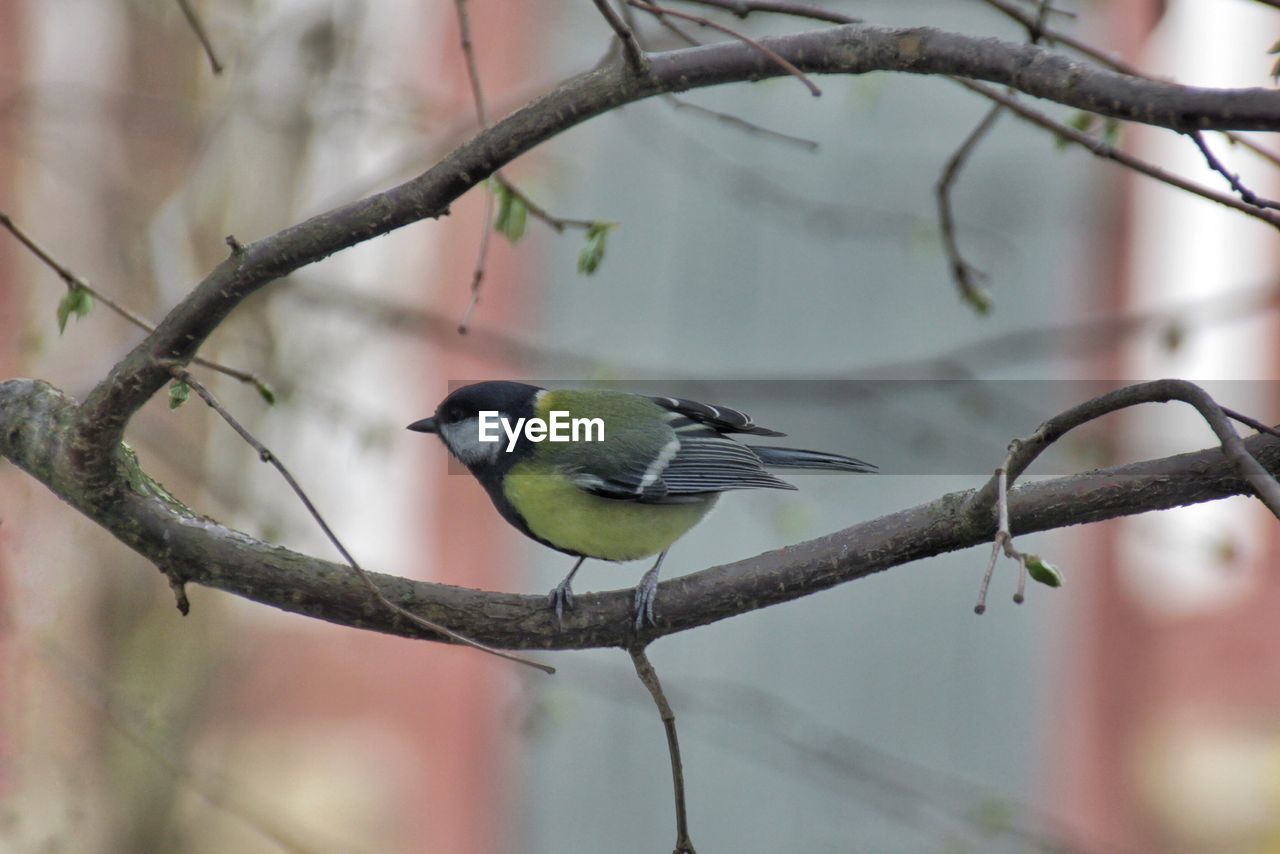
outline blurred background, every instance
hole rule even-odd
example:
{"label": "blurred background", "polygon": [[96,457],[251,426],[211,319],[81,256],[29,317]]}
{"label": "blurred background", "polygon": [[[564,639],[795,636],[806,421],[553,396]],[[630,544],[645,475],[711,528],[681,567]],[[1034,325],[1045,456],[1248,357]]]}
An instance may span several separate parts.
{"label": "blurred background", "polygon": [[[492,590],[548,591],[572,564],[502,524],[476,482],[448,473],[443,447],[402,427],[431,412],[452,383],[503,376],[560,385],[590,382],[741,407],[801,445],[852,454],[882,466],[879,477],[798,476],[798,494],[734,494],[667,558],[668,576],[740,559],[981,484],[1011,441],[1054,413],[1118,383],[1170,375],[1205,381],[1223,403],[1275,422],[1277,239],[1263,224],[1125,172],[1005,115],[967,162],[953,196],[964,256],[986,274],[993,310],[983,317],[958,297],[939,238],[934,191],[944,164],[989,107],[946,79],[877,74],[823,79],[816,100],[792,77],[634,103],[558,137],[505,170],[512,184],[556,216],[615,223],[596,273],[578,273],[583,231],[556,233],[532,216],[519,243],[493,235],[467,336],[455,332],[468,307],[487,204],[483,188],[466,195],[450,213],[353,248],[264,289],[224,323],[201,355],[261,376],[278,398],[272,407],[251,386],[205,370],[198,375],[291,469],[366,568]],[[1280,851],[1280,637],[1276,523],[1252,500],[1236,500],[1017,539],[1062,568],[1067,583],[1013,606],[1014,566],[1001,562],[986,615],[972,614],[987,549],[952,554],[662,640],[649,649],[681,725],[693,839],[701,851],[962,852],[975,851]],[[0,849],[27,852],[659,852],[672,846],[672,797],[662,726],[626,655],[616,650],[541,655],[560,670],[552,678],[473,652],[330,626],[196,587],[182,619],[162,575],[6,462],[0,465]],[[226,70],[216,77],[176,1],[0,0],[0,210],[101,293],[157,321],[226,253],[225,234],[246,242],[418,174],[477,129],[453,1],[248,0],[194,3]],[[1247,0],[1135,0],[1106,4],[1063,2],[1050,22],[1153,75],[1212,86],[1267,85],[1278,13]],[[189,505],[249,534],[317,556],[338,558],[278,476],[196,399],[173,411],[157,397],[128,431],[145,468]],[[80,398],[143,334],[101,305],[57,330],[64,283],[6,233],[0,233],[0,376],[36,376]],[[491,122],[603,57],[612,34],[591,3],[469,1],[474,54]],[[1195,416],[1162,406],[1112,417],[1062,444],[1032,472],[1058,474],[1213,445]],[[983,2],[827,2],[874,24],[924,25],[1021,41],[1027,34]],[[1124,126],[1120,146],[1204,185],[1222,186],[1186,137]],[[1216,152],[1262,196],[1279,193],[1272,162],[1211,136]],[[645,567],[586,563],[579,591],[632,586]],[[756,35],[819,26],[797,19],[737,18],[680,5]],[[641,19],[649,49],[679,48],[678,36]]]}

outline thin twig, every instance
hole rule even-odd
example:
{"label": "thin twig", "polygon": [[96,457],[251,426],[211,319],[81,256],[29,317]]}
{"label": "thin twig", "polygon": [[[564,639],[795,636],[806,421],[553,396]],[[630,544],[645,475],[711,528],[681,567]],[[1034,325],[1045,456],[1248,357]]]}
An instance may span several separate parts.
{"label": "thin twig", "polygon": [[569,228],[588,230],[599,223],[595,220],[561,217],[553,214],[534,201],[524,192],[510,181],[501,171],[494,176],[506,191],[520,200],[524,205],[530,215],[544,223],[558,233],[562,233]]}
{"label": "thin twig", "polygon": [[737,116],[708,108],[682,99],[674,95],[666,94],[662,99],[678,110],[687,110],[734,127],[750,135],[759,136],[802,148],[809,151],[817,151],[820,147],[817,141],[773,130]]}
{"label": "thin twig", "polygon": [[480,300],[482,284],[485,272],[488,251],[493,230],[493,216],[494,200],[492,192],[486,192],[483,217],[484,221],[470,288],[469,302],[457,327],[458,334],[463,335],[468,334],[471,317]]}
{"label": "thin twig", "polygon": [[385,608],[416,625],[465,645],[489,654],[529,666],[550,674],[556,672],[554,667],[482,644],[439,624],[411,612],[387,598],[373,582],[337,537],[302,488],[281,461],[232,416],[209,391],[181,366],[175,364],[170,366],[170,373],[177,380],[189,386],[216,412],[231,426],[240,437],[256,451],[261,461],[271,464],[282,476],[329,540],[376,600]]}
{"label": "thin twig", "polygon": [[763,12],[801,17],[816,20],[843,24],[862,23],[861,19],[819,7],[800,3],[778,2],[774,0],[684,0],[706,6],[710,6],[731,12],[738,17],[744,19],[752,12]]}
{"label": "thin twig", "polygon": [[1096,156],[1111,160],[1135,171],[1177,188],[1237,210],[1280,229],[1280,217],[1268,210],[1249,205],[1232,196],[1203,187],[1151,165],[1068,125],[1059,122],[1045,114],[1027,107],[1017,99],[1009,96],[991,86],[960,78],[951,78],[955,82],[1005,107],[1023,119],[1052,132],[1061,138],[1085,148]]}
{"label": "thin twig", "polygon": [[696,854],[689,834],[686,805],[683,767],[678,742],[674,713],[666,697],[656,672],[646,655],[644,645],[634,645],[629,650],[637,675],[650,693],[659,711],[666,733],[672,772],[675,806],[677,839],[673,854]]}
{"label": "thin twig", "polygon": [[1238,145],[1250,151],[1256,155],[1266,160],[1275,166],[1280,167],[1280,155],[1270,150],[1246,136],[1230,131],[1217,131],[1233,145]]}
{"label": "thin twig", "polygon": [[[801,147],[809,151],[816,151],[820,147],[817,141],[780,132],[728,113],[707,108],[668,93],[662,96],[663,100],[677,110],[687,110],[731,126],[748,134],[768,138],[790,145]],[[654,18],[664,27],[691,46],[698,46],[702,43],[691,36],[662,13],[653,13]],[[633,20],[632,6],[624,4],[622,10],[640,42],[640,34]]]}
{"label": "thin twig", "polygon": [[597,8],[617,36],[623,48],[624,55],[629,66],[635,73],[641,73],[645,70],[647,62],[633,31],[611,5],[611,0],[593,0]]}
{"label": "thin twig", "polygon": [[188,0],[177,0],[178,4],[207,56],[212,70],[215,75],[220,75],[224,67],[218,57],[212,43],[198,14]]}
{"label": "thin twig", "polygon": [[[455,7],[459,25],[461,46],[467,71],[478,123],[481,130],[488,128],[487,113],[471,36],[470,21],[467,0],[455,0]],[[482,230],[470,287],[469,301],[457,328],[458,334],[467,334],[471,316],[479,302],[493,226],[493,192],[486,192],[485,197]]]}
{"label": "thin twig", "polygon": [[1032,558],[1014,548],[1009,522],[1008,487],[1045,450],[1068,432],[1084,424],[1121,409],[1153,402],[1181,401],[1195,408],[1220,441],[1223,455],[1232,462],[1239,476],[1249,484],[1255,496],[1280,519],[1280,482],[1248,450],[1230,422],[1234,419],[1264,433],[1280,437],[1280,432],[1240,413],[1223,408],[1200,386],[1185,380],[1166,379],[1124,387],[1085,402],[1044,422],[1030,436],[1010,442],[1007,455],[988,483],[972,495],[967,504],[967,512],[972,519],[988,512],[994,504],[997,521],[992,556],[984,576],[975,613],[983,614],[987,589],[998,549],[1019,563],[1019,583],[1015,601],[1022,602],[1028,560]]}
{"label": "thin twig", "polygon": [[[118,303],[91,285],[82,277],[75,273],[56,259],[14,223],[9,215],[0,210],[0,224],[41,261],[60,277],[69,290],[81,290],[128,322],[148,333],[154,332],[156,327],[132,310]],[[198,356],[192,359],[193,363],[225,375],[244,383],[253,385],[266,400],[274,400],[274,390],[263,380],[253,373],[234,368]]]}
{"label": "thin twig", "polygon": [[[983,0],[986,4],[1021,24],[1029,33],[1038,32],[1043,39],[1053,43],[1059,43],[1116,71],[1134,76],[1145,77],[1136,67],[1110,56],[1101,50],[1067,33],[1055,30],[1047,26],[1042,15],[1045,7],[1040,7],[1035,14],[1029,13],[1004,0]],[[1063,10],[1051,9],[1053,13],[1064,14]]]}
{"label": "thin twig", "polygon": [[[951,198],[951,193],[960,171],[976,147],[991,129],[1004,108],[999,104],[994,104],[947,161],[935,189],[938,205],[940,232],[945,252],[948,258],[953,278],[963,298],[979,313],[986,314],[991,310],[991,298],[980,283],[986,280],[986,274],[969,264],[961,253],[956,235]],[[1046,19],[1052,7],[1050,0],[1042,0],[1037,15],[1026,23],[1029,42],[1034,45],[1039,43],[1043,35]]]}
{"label": "thin twig", "polygon": [[[1144,79],[1157,79],[1141,71],[1138,67],[1113,56],[1068,33],[1056,30],[1042,23],[1037,24],[1036,18],[1004,0],[983,0],[986,4],[1021,24],[1029,30],[1036,27],[1044,39],[1051,43],[1058,43],[1117,72]],[[1217,131],[1234,145],[1239,145],[1280,167],[1280,154],[1271,151],[1244,135],[1231,131]],[[1052,9],[1053,13],[1064,14],[1063,10]]]}
{"label": "thin twig", "polygon": [[[692,47],[700,46],[704,43],[691,35],[684,29],[664,15],[660,14],[653,16],[663,28],[669,31],[685,44]],[[631,22],[632,8],[624,4],[622,8],[627,20]],[[631,23],[632,29],[637,32],[637,41],[640,37],[635,24]]]}
{"label": "thin twig", "polygon": [[455,8],[460,30],[460,42],[468,75],[478,122],[481,129],[488,128],[488,123],[484,97],[480,79],[471,36],[470,21],[467,0],[455,0]]}
{"label": "thin twig", "polygon": [[[471,281],[469,302],[456,329],[457,334],[468,334],[472,315],[480,301],[487,260],[494,224],[494,193],[487,192],[485,198],[482,231]],[[467,71],[478,123],[482,131],[488,127],[487,111],[471,34],[468,0],[454,0],[460,31],[460,43]],[[506,191],[519,198],[530,214],[561,234],[567,227],[588,229],[593,225],[593,221],[558,218],[533,202],[499,171],[493,175]]]}
{"label": "thin twig", "polygon": [[[1251,419],[1247,423],[1239,413],[1228,414],[1201,386],[1185,380],[1165,379],[1123,387],[1076,406],[1046,421],[1030,436],[1011,443],[1005,467],[1011,484],[1047,448],[1072,429],[1118,410],[1146,403],[1180,401],[1194,407],[1218,438],[1224,455],[1235,467],[1237,475],[1251,486],[1255,494],[1276,516],[1280,518],[1280,483],[1249,452],[1231,424],[1231,418],[1253,426],[1261,423]],[[968,499],[966,513],[979,516],[988,512],[995,502],[998,486],[994,477]]]}
{"label": "thin twig", "polygon": [[816,98],[822,92],[811,79],[792,63],[771,49],[752,38],[744,34],[706,18],[658,6],[639,0],[626,0],[628,5],[655,15],[665,14],[684,19],[699,25],[714,29],[739,40],[755,49],[771,61],[802,82]]}
{"label": "thin twig", "polygon": [[963,298],[978,311],[985,313],[990,309],[990,298],[979,283],[986,278],[986,274],[975,268],[966,261],[961,253],[956,236],[951,200],[951,192],[960,170],[978,143],[991,129],[1004,107],[995,103],[948,160],[935,187],[938,207],[940,230],[944,248],[949,260],[953,278]]}
{"label": "thin twig", "polygon": [[1226,407],[1222,407],[1222,412],[1230,418],[1248,426],[1257,432],[1274,436],[1280,439],[1280,429],[1268,425],[1258,420],[1232,409]]}
{"label": "thin twig", "polygon": [[1245,203],[1261,208],[1280,209],[1280,202],[1267,199],[1258,196],[1241,182],[1238,175],[1230,172],[1226,167],[1214,154],[1199,131],[1192,131],[1187,133],[1201,152],[1210,168],[1223,176],[1231,187]]}
{"label": "thin twig", "polygon": [[1009,453],[994,473],[997,491],[996,500],[997,528],[993,541],[991,555],[979,589],[979,596],[974,608],[974,614],[982,615],[986,609],[986,599],[996,563],[1001,552],[1008,558],[1018,562],[1019,569],[1017,589],[1012,600],[1019,605],[1025,600],[1025,586],[1027,571],[1027,556],[1014,547],[1009,518],[1008,495],[1008,471],[1013,462],[1013,455],[1021,440],[1014,440],[1009,447]]}

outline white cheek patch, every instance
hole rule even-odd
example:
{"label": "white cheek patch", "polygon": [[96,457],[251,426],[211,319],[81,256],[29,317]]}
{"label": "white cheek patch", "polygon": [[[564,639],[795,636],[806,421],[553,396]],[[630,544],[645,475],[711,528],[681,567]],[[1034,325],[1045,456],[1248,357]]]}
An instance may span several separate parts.
{"label": "white cheek patch", "polygon": [[502,441],[481,441],[479,437],[479,420],[475,417],[463,421],[440,426],[440,435],[450,452],[462,462],[467,465],[496,461],[504,446]]}

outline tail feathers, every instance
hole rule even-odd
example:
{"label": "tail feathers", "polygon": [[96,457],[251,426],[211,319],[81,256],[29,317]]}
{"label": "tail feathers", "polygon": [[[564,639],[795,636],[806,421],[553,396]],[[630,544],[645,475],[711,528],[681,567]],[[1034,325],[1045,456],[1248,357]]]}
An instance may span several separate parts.
{"label": "tail feathers", "polygon": [[749,446],[766,467],[821,470],[863,473],[873,473],[877,471],[877,466],[854,458],[832,453],[777,447]]}

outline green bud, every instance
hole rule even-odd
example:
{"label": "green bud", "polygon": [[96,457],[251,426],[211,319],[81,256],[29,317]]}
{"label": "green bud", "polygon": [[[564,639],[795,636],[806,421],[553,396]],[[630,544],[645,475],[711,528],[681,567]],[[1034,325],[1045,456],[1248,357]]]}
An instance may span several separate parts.
{"label": "green bud", "polygon": [[1026,554],[1025,563],[1028,574],[1034,580],[1049,587],[1058,588],[1062,586],[1064,580],[1061,572],[1057,567],[1034,554]]}
{"label": "green bud", "polygon": [[268,385],[261,381],[255,381],[255,387],[257,391],[262,398],[268,405],[272,406],[276,405],[277,399],[274,390]]}
{"label": "green bud", "polygon": [[169,387],[169,406],[170,410],[175,410],[189,399],[190,390],[190,386],[185,382],[178,380],[174,380]]}
{"label": "green bud", "polygon": [[82,287],[76,286],[69,290],[59,303],[57,310],[57,318],[60,334],[64,333],[67,320],[73,314],[78,318],[83,318],[89,314],[93,306],[92,296],[88,290]]}
{"label": "green bud", "polygon": [[616,223],[595,222],[588,229],[586,235],[586,245],[580,253],[577,267],[579,274],[590,275],[595,273],[604,257],[609,232],[616,227]]}

